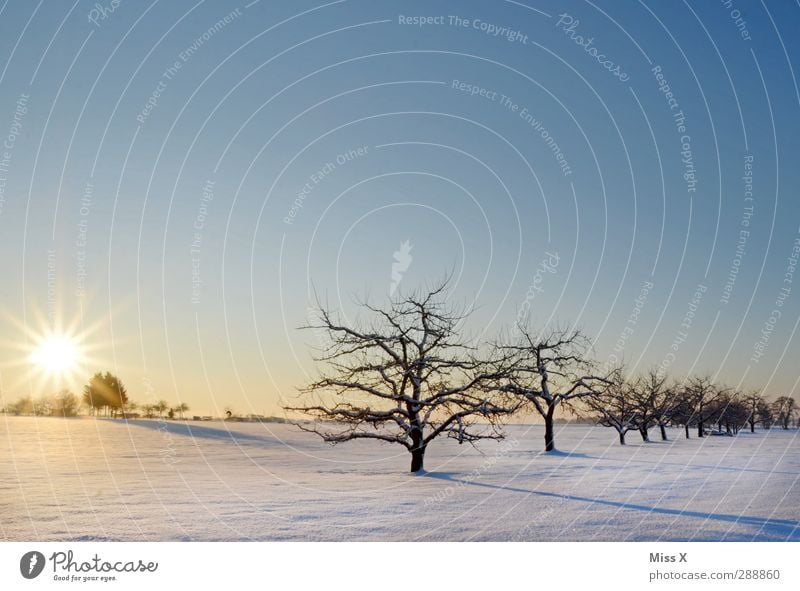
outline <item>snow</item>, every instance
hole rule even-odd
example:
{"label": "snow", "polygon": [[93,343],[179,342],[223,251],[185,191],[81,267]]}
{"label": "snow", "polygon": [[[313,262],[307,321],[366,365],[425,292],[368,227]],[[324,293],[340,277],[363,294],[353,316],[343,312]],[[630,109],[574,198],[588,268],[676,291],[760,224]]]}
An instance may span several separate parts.
{"label": "snow", "polygon": [[683,439],[682,429],[669,429],[670,442],[661,442],[656,428],[646,445],[633,433],[622,448],[613,429],[579,425],[557,426],[557,453],[543,454],[543,426],[510,426],[507,441],[482,443],[478,449],[443,438],[430,445],[423,474],[409,475],[410,455],[400,446],[363,440],[332,447],[290,425],[243,423],[137,420],[128,422],[89,418],[67,419],[0,416],[0,537],[7,540],[77,541],[94,540],[162,541],[167,540],[423,540],[435,541],[664,540],[800,540],[800,431],[743,432],[738,436]]}

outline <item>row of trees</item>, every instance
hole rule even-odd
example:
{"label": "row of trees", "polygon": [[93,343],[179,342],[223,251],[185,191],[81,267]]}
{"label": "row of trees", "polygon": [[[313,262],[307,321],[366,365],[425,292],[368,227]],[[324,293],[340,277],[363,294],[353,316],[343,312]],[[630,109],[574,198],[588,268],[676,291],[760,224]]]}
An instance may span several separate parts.
{"label": "row of trees", "polygon": [[3,407],[2,412],[15,415],[53,416],[62,417],[72,417],[77,416],[80,405],[80,400],[76,395],[67,390],[62,390],[54,394],[42,396],[36,399],[34,399],[29,396],[25,396],[12,403],[8,404]]}
{"label": "row of trees", "polygon": [[152,404],[148,404],[137,406],[129,410],[140,410],[142,414],[145,418],[167,418],[172,419],[176,418],[185,419],[185,413],[191,409],[186,403],[181,403],[176,406],[171,406],[164,400],[160,400]]}
{"label": "row of trees", "polygon": [[647,441],[649,429],[657,425],[665,439],[667,425],[682,424],[688,436],[690,426],[696,426],[701,437],[713,421],[734,431],[748,421],[779,422],[788,428],[795,407],[784,398],[769,406],[758,394],[743,395],[715,385],[708,377],[692,378],[682,385],[671,384],[655,370],[630,381],[620,367],[603,373],[591,358],[591,342],[578,330],[552,330],[539,334],[522,325],[495,341],[476,344],[462,335],[462,326],[469,313],[447,303],[447,281],[434,288],[397,297],[382,308],[363,303],[366,320],[344,321],[327,307],[319,304],[315,320],[305,327],[324,337],[324,343],[314,357],[322,366],[320,377],[300,390],[307,404],[283,407],[289,413],[300,413],[313,421],[296,423],[299,428],[315,433],[332,445],[363,438],[403,445],[411,455],[411,472],[423,470],[425,452],[432,441],[444,435],[461,443],[502,438],[501,423],[518,412],[533,411],[542,417],[545,427],[545,451],[555,451],[555,417],[560,408],[595,416],[601,423],[618,429],[622,443],[626,432],[636,428]]}
{"label": "row of trees", "polygon": [[753,433],[758,423],[768,430],[775,424],[787,430],[796,417],[797,407],[794,398],[782,396],[770,403],[758,391],[740,392],[714,383],[709,376],[691,377],[683,383],[669,383],[666,376],[654,369],[635,379],[627,379],[622,370],[617,370],[606,388],[596,396],[586,399],[584,414],[595,417],[598,423],[616,429],[621,444],[625,445],[625,436],[630,431],[638,431],[643,441],[649,441],[649,429],[658,426],[662,440],[667,440],[666,426],[677,425],[684,427],[686,439],[690,437],[690,427],[696,427],[698,437],[704,437],[714,427],[712,433],[734,435],[747,425]]}
{"label": "row of trees", "polygon": [[138,416],[137,410],[146,418],[183,418],[190,408],[185,402],[172,407],[163,399],[150,404],[140,405],[129,399],[126,388],[119,378],[108,372],[100,372],[93,375],[84,389],[82,399],[67,390],[63,390],[54,395],[44,396],[34,400],[29,397],[24,397],[3,407],[3,412],[16,415],[53,416],[76,417],[82,403],[94,416],[126,417]]}

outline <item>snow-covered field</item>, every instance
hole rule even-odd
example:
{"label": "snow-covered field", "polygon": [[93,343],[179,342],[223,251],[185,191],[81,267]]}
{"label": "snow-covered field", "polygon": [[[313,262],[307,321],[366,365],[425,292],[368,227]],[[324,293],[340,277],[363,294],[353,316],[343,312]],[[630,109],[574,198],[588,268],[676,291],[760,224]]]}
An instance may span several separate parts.
{"label": "snow-covered field", "polygon": [[506,442],[490,442],[477,449],[448,440],[436,440],[429,449],[424,476],[408,475],[409,454],[401,447],[362,441],[331,447],[289,425],[210,422],[114,421],[110,420],[0,417],[0,537],[9,540],[149,540],[529,540],[800,540],[800,431],[743,433],[736,438],[718,437],[684,440],[679,430],[669,432],[673,441],[641,444],[636,433],[629,434],[629,446],[619,447],[613,430],[584,426],[558,427],[556,454],[541,454],[542,427],[510,426]]}

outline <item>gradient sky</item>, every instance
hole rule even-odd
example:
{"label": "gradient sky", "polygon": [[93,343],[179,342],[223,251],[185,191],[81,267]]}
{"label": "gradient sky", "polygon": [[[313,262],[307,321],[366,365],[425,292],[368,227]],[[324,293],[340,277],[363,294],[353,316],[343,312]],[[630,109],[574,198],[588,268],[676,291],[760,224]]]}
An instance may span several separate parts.
{"label": "gradient sky", "polygon": [[[0,297],[0,390],[7,399],[59,386],[36,378],[25,349],[51,327],[75,327],[89,358],[71,384],[75,389],[95,370],[111,369],[124,380],[133,399],[185,401],[199,414],[218,414],[228,404],[239,412],[274,413],[314,371],[309,352],[316,336],[296,330],[307,318],[314,291],[352,319],[355,295],[387,302],[395,253],[409,240],[410,257],[400,290],[454,273],[453,298],[478,306],[468,330],[491,337],[529,306],[534,325],[578,325],[594,339],[598,361],[620,358],[637,370],[660,364],[676,377],[706,371],[731,386],[762,388],[769,395],[796,394],[800,292],[790,258],[800,236],[800,100],[795,73],[800,52],[800,4],[785,2],[392,1],[130,2],[69,2],[8,0],[0,10],[0,138],[12,137],[0,155],[0,238],[3,252]],[[676,102],[671,108],[654,72],[658,67]],[[444,17],[424,26],[401,22],[412,16]],[[752,199],[743,178],[752,156]]]}

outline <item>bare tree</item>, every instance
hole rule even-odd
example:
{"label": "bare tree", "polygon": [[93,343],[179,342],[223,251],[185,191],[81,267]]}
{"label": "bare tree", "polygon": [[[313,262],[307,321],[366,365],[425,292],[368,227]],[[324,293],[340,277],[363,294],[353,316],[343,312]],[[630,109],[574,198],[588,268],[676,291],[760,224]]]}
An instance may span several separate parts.
{"label": "bare tree", "polygon": [[7,412],[17,416],[22,415],[33,414],[34,412],[35,406],[33,401],[29,395],[22,397],[13,403],[7,406]]}
{"label": "bare tree", "polygon": [[594,374],[595,365],[588,357],[591,348],[588,339],[578,330],[566,330],[554,329],[544,335],[536,335],[527,328],[520,326],[518,343],[498,346],[503,353],[503,363],[506,364],[502,374],[500,390],[520,399],[532,406],[545,421],[545,451],[554,451],[554,419],[556,410],[560,407],[573,408],[572,403],[598,396],[611,381]]}
{"label": "bare tree", "polygon": [[758,409],[758,420],[762,426],[765,430],[769,430],[774,422],[775,418],[773,412],[772,405],[765,401]]}
{"label": "bare tree", "polygon": [[180,418],[183,419],[185,418],[184,414],[190,410],[190,409],[189,405],[187,403],[183,402],[176,406],[175,409],[179,414]]}
{"label": "bare tree", "polygon": [[[723,432],[723,427],[726,423],[726,417],[730,405],[734,403],[736,394],[732,391],[728,391],[716,398],[711,406],[708,422],[716,422],[717,426],[717,432],[719,433]],[[727,432],[731,432],[729,428]]]}
{"label": "bare tree", "polygon": [[690,427],[696,425],[696,417],[694,411],[694,403],[693,398],[690,392],[682,386],[675,385],[675,394],[674,405],[672,411],[672,421],[673,423],[684,427],[685,435],[686,440],[690,438]]}
{"label": "bare tree", "polygon": [[717,424],[717,431],[722,433],[724,428],[724,432],[730,435],[736,435],[748,423],[751,416],[750,408],[746,400],[746,396],[740,392],[731,389],[724,391],[715,403],[715,411],[714,418]]}
{"label": "bare tree", "polygon": [[775,416],[775,420],[781,425],[782,429],[787,430],[791,424],[791,422],[796,410],[796,401],[791,396],[780,396],[773,403],[773,412]]}
{"label": "bare tree", "polygon": [[749,424],[751,433],[755,433],[755,426],[759,419],[760,411],[766,403],[764,398],[759,391],[755,390],[747,393],[742,397],[742,402],[748,410],[748,417],[747,421]]}
{"label": "bare tree", "polygon": [[71,417],[76,416],[80,402],[77,396],[68,390],[62,389],[54,395],[51,411],[52,416]]}
{"label": "bare tree", "polygon": [[619,368],[612,376],[609,383],[598,395],[584,398],[585,406],[595,414],[598,424],[613,428],[618,432],[620,445],[625,445],[625,436],[629,431],[640,429],[639,416],[640,405],[632,385],[626,380],[623,370]]}
{"label": "bare tree", "polygon": [[643,441],[649,442],[649,428],[656,425],[660,427],[661,440],[667,441],[666,426],[673,417],[676,405],[676,399],[674,391],[668,386],[666,375],[654,368],[650,370],[645,374],[636,379],[632,386],[632,393],[637,410],[636,417],[637,426]]}
{"label": "bare tree", "polygon": [[327,365],[321,377],[302,390],[307,395],[320,395],[322,401],[317,404],[300,407],[287,407],[286,411],[299,411],[319,421],[311,426],[296,423],[300,428],[317,434],[332,445],[357,439],[372,439],[403,445],[411,454],[411,473],[422,470],[427,446],[441,434],[455,438],[459,443],[501,438],[499,423],[501,417],[517,410],[519,405],[509,404],[489,386],[497,379],[498,364],[480,358],[479,352],[459,336],[459,327],[467,315],[444,302],[447,284],[446,280],[437,287],[405,296],[398,295],[384,309],[363,304],[371,317],[370,323],[343,323],[324,306],[319,306],[317,323],[304,327],[327,334],[329,341],[316,360]]}
{"label": "bare tree", "polygon": [[668,441],[666,427],[674,420],[680,401],[676,384],[668,383],[666,375],[654,369],[642,377],[642,386],[649,392],[648,397],[648,402],[652,410],[655,422],[659,428],[662,441]]}
{"label": "bare tree", "polygon": [[48,395],[43,395],[34,401],[34,405],[33,409],[35,416],[51,416],[53,409],[53,398]]}
{"label": "bare tree", "polygon": [[705,426],[708,421],[713,418],[718,410],[716,404],[719,399],[727,393],[727,390],[719,387],[711,380],[710,376],[698,376],[690,378],[685,386],[684,391],[685,398],[692,410],[692,416],[698,427],[698,437],[704,437],[705,433]]}
{"label": "bare tree", "polygon": [[733,435],[737,435],[740,430],[747,425],[750,415],[750,410],[743,400],[741,394],[735,393],[729,398],[728,403],[724,409],[722,420],[725,426],[726,432]]}
{"label": "bare tree", "polygon": [[165,412],[169,411],[169,404],[164,400],[157,400],[153,405],[154,409],[158,414],[158,418],[163,418]]}

